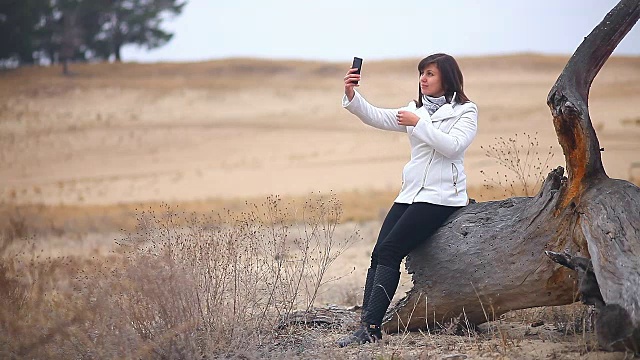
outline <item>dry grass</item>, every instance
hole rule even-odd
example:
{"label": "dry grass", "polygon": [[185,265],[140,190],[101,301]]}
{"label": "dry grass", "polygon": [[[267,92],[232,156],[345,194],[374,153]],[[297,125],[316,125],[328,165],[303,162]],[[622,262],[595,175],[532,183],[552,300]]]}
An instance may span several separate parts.
{"label": "dry grass", "polygon": [[[216,199],[187,202],[155,202],[109,205],[80,206],[72,205],[47,206],[41,205],[21,205],[9,202],[0,203],[0,235],[4,234],[6,238],[18,237],[22,238],[34,235],[63,234],[71,235],[84,234],[88,232],[109,232],[122,230],[133,231],[138,224],[136,215],[142,211],[159,212],[168,204],[182,212],[204,215],[215,213],[222,219],[229,220],[233,214],[252,210],[255,204],[264,203],[264,196],[246,199]],[[341,221],[358,223],[381,220],[397,195],[395,191],[345,192],[333,195],[341,205]],[[309,199],[321,196],[317,193],[306,196],[279,196],[280,201],[285,203],[302,204]],[[296,222],[302,221],[302,212],[291,212],[282,215],[287,217],[287,221]],[[478,192],[485,191],[478,188]]]}
{"label": "dry grass", "polygon": [[[340,214],[340,206],[335,197],[316,197],[293,209],[275,196],[248,211],[221,217],[186,216],[167,207],[159,214],[144,211],[139,214],[137,230],[119,241],[119,247],[107,256],[77,257],[45,257],[34,241],[26,245],[3,237],[0,267],[0,287],[5,306],[0,311],[0,341],[3,358],[171,358],[192,359],[247,354],[251,357],[262,357],[277,347],[277,337],[287,335],[274,329],[296,309],[310,310],[321,288],[334,279],[325,276],[330,265],[357,237],[357,233],[337,240],[334,233]],[[292,224],[290,212],[299,212],[303,222]]]}
{"label": "dry grass", "polygon": [[[136,214],[143,210],[156,212],[161,211],[167,203],[183,212],[202,214],[216,213],[225,220],[229,214],[250,210],[252,204],[263,203],[264,197],[245,199],[215,199],[196,201],[186,201],[170,203],[164,202],[153,202],[111,205],[60,205],[56,206],[34,205],[21,205],[9,202],[5,203],[0,202],[0,234],[10,237],[14,234],[23,237],[52,234],[57,235],[67,234],[75,235],[90,232],[107,232],[123,230],[132,231],[137,225]],[[341,204],[341,221],[359,223],[382,220],[397,195],[396,189],[385,191],[353,191],[336,193],[335,197]],[[486,184],[468,189],[469,196],[478,201],[500,200],[509,197],[509,189]],[[280,196],[282,202],[303,204],[310,196]],[[300,213],[286,214],[290,221],[301,221]]]}
{"label": "dry grass", "polygon": [[[354,326],[357,313],[327,327],[299,324],[280,327],[294,312],[313,310],[320,292],[329,290],[336,292],[335,276],[327,276],[329,268],[357,237],[357,233],[336,232],[341,215],[341,205],[334,196],[318,196],[296,204],[272,197],[260,204],[247,204],[247,210],[208,215],[179,212],[166,205],[156,210],[137,212],[137,227],[120,238],[118,246],[108,253],[91,253],[78,256],[48,256],[45,245],[36,237],[31,240],[2,237],[0,269],[0,296],[4,305],[0,312],[0,358],[141,358],[145,359],[262,358],[319,358],[406,359],[454,356],[461,358],[534,358],[553,356],[557,358],[575,359],[599,353],[595,350],[588,308],[578,305],[512,312],[477,329],[467,323],[443,324],[442,329],[388,336],[383,343],[337,349],[334,341]],[[548,345],[535,349],[535,343]]]}

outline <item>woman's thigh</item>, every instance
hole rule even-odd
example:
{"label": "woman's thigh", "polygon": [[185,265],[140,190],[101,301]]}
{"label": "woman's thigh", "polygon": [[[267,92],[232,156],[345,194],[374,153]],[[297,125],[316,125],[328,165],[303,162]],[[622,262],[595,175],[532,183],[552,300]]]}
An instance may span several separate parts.
{"label": "woman's thigh", "polygon": [[407,208],[385,237],[376,245],[377,255],[379,263],[388,266],[398,266],[402,259],[412,250],[431,236],[446,220],[452,213],[460,208],[438,205],[427,203],[413,203]]}
{"label": "woman's thigh", "polygon": [[387,237],[398,221],[409,207],[410,204],[394,203],[387,214],[384,220],[382,225],[375,245],[371,255],[371,266],[374,267],[377,265],[378,251],[379,248],[384,239]]}
{"label": "woman's thigh", "polygon": [[410,206],[409,204],[394,203],[389,211],[386,216],[381,227],[376,243],[377,244],[383,241],[389,234],[393,228],[406,211]]}

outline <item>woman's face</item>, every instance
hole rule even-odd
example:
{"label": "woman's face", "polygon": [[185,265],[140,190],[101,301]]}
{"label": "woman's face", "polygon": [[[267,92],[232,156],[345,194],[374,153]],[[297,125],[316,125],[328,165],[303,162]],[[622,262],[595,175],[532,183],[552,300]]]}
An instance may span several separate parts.
{"label": "woman's face", "polygon": [[440,72],[435,63],[431,63],[433,64],[428,64],[420,75],[420,87],[423,94],[434,97],[439,97],[445,94],[441,79]]}

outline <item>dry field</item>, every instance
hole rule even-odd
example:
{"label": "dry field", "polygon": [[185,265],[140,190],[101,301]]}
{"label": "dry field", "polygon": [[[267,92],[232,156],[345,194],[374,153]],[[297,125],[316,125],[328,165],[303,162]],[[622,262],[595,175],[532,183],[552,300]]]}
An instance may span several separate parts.
{"label": "dry field", "polygon": [[[198,318],[182,298],[168,297],[190,311],[170,314],[195,320],[189,322],[173,319],[163,324],[190,341],[169,341],[154,315],[136,312],[135,302],[163,294],[160,289],[139,291],[141,297],[107,303],[93,300],[97,294],[108,297],[163,280],[171,290],[199,292],[203,288],[189,282],[204,275],[193,266],[180,270],[185,279],[172,279],[160,264],[185,264],[186,259],[174,256],[154,264],[144,246],[135,249],[136,264],[114,240],[136,239],[145,242],[168,237],[165,231],[150,232],[148,211],[166,214],[165,203],[183,213],[212,214],[214,220],[199,220],[202,230],[238,228],[237,214],[250,213],[270,195],[279,195],[288,209],[282,224],[298,224],[312,214],[304,211],[306,204],[327,204],[317,197],[333,193],[339,202],[340,220],[333,233],[332,264],[316,264],[326,281],[311,299],[307,288],[295,306],[336,304],[342,306],[358,304],[369,254],[382,218],[399,188],[401,170],[410,153],[405,135],[368,128],[340,107],[342,77],[349,64],[236,59],[188,64],[73,64],[71,77],[62,77],[58,68],[27,68],[0,73],[0,246],[3,259],[0,288],[14,289],[3,302],[13,304],[0,313],[0,348],[30,357],[162,357],[193,355],[196,347],[225,357],[432,358],[463,354],[469,358],[624,358],[624,354],[605,354],[594,349],[592,333],[577,331],[589,322],[583,307],[537,309],[517,312],[496,321],[484,332],[457,336],[429,333],[390,336],[387,345],[335,350],[333,342],[345,329],[317,329],[295,328],[268,345],[240,341],[255,338],[255,333],[245,332],[224,337],[204,336],[211,344],[203,345],[185,335]],[[531,163],[542,164],[551,152],[547,168],[565,165],[546,103],[547,93],[568,58],[518,54],[514,56],[458,59],[465,76],[467,94],[480,108],[479,132],[466,157],[471,196],[480,201],[506,197],[509,189],[485,186],[516,179],[485,152],[503,139],[517,138],[523,149],[537,154]],[[607,175],[640,183],[640,114],[635,105],[640,99],[640,57],[617,57],[609,60],[593,83],[589,104],[591,118],[600,140]],[[401,107],[416,96],[417,59],[367,63],[366,58],[360,90],[370,102],[383,107]],[[179,234],[178,239],[196,239],[188,218],[164,226]],[[125,332],[131,313],[152,330]],[[91,314],[115,312],[114,303],[124,315],[110,323]],[[78,281],[96,281],[95,294],[77,290]],[[237,327],[254,324],[254,317],[240,318],[233,312]],[[305,239],[299,225],[289,225],[295,239]],[[108,338],[97,333],[116,329],[128,342],[114,335]],[[335,251],[348,239],[354,240],[339,257]],[[401,290],[410,287],[410,276],[402,276]],[[103,273],[121,268],[116,281]],[[211,324],[229,332],[229,323]],[[301,256],[300,247],[291,250],[294,258]],[[117,343],[129,350],[109,348]],[[274,259],[282,259],[282,253],[271,253]],[[521,141],[532,136],[533,144]],[[257,233],[270,233],[269,226]]]}

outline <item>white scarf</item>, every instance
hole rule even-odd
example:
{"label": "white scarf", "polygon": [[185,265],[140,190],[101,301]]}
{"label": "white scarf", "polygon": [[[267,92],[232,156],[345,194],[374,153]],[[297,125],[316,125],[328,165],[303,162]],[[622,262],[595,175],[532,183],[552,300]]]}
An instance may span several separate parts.
{"label": "white scarf", "polygon": [[446,97],[444,95],[436,98],[437,97],[432,97],[427,95],[423,95],[423,105],[427,110],[429,114],[429,115],[433,115],[440,107],[446,103],[447,103]]}

